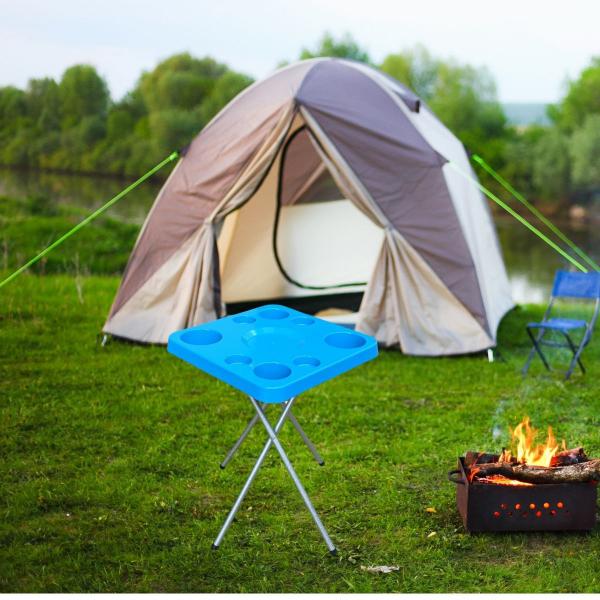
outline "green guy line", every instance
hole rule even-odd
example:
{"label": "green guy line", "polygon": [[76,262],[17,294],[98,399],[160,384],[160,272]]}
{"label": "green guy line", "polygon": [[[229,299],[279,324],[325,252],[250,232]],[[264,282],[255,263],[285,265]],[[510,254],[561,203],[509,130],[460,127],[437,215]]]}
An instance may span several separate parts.
{"label": "green guy line", "polygon": [[483,158],[476,154],[471,157],[476,162],[511,194],[524,205],[558,237],[595,270],[600,272],[600,266],[569,238],[534,206],[507,181],[488,164]]}
{"label": "green guy line", "polygon": [[505,203],[471,176],[463,171],[453,162],[449,162],[450,166],[468,180],[475,184],[484,194],[500,206],[546,243],[562,256],[566,259],[582,272],[587,273],[589,270],[567,253],[559,246]]}
{"label": "green guy line", "polygon": [[18,269],[0,283],[0,289],[24,271],[37,262],[55,248],[97,217],[138,186],[158,171],[167,164],[175,160],[179,157],[179,153],[175,151],[137,180],[119,193],[110,200],[68,231],[49,246]]}

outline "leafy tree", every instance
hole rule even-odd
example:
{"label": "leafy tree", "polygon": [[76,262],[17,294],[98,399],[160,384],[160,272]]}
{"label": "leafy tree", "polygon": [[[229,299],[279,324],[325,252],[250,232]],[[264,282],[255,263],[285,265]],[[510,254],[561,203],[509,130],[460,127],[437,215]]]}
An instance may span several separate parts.
{"label": "leafy tree", "polygon": [[139,84],[139,90],[149,112],[174,109],[196,110],[210,93],[217,79],[227,72],[227,67],[208,57],[201,59],[194,58],[186,52],[171,57],[160,63],[152,72],[142,74]]}
{"label": "leafy tree", "polygon": [[533,153],[533,182],[538,195],[544,200],[563,199],[568,195],[570,180],[570,167],[568,138],[554,127],[544,132],[535,145]]}
{"label": "leafy tree", "polygon": [[535,125],[519,131],[514,129],[509,130],[505,144],[505,153],[506,157],[502,174],[513,186],[531,200],[539,194],[533,179],[535,147],[547,131],[546,127]]}
{"label": "leafy tree", "polygon": [[589,114],[585,120],[582,126],[573,133],[570,142],[570,154],[572,161],[572,178],[575,185],[585,188],[600,188],[600,114]]}
{"label": "leafy tree", "polygon": [[201,114],[204,125],[244,89],[250,85],[253,81],[250,77],[233,71],[228,71],[216,80],[209,97],[201,104]]}
{"label": "leafy tree", "polygon": [[344,34],[340,39],[336,40],[331,34],[326,32],[318,43],[315,49],[311,50],[307,48],[303,48],[300,55],[300,59],[306,59],[318,57],[332,57],[345,58],[370,64],[371,60],[367,51],[359,46],[359,45],[349,33]]}
{"label": "leafy tree", "polygon": [[98,116],[105,117],[108,110],[110,99],[107,83],[102,79],[91,65],[75,65],[64,72],[58,87],[63,115],[62,128],[66,129],[78,123],[86,117]]}
{"label": "leafy tree", "polygon": [[188,144],[201,128],[201,118],[199,113],[194,111],[186,111],[174,109],[159,111],[150,114],[150,126],[154,136],[154,140],[158,150],[158,155],[162,156],[176,149]]}
{"label": "leafy tree", "polygon": [[418,45],[413,48],[400,53],[389,54],[379,67],[384,71],[414,91],[423,100],[428,101],[435,96],[436,86],[441,63],[438,59],[433,58],[424,46]]}
{"label": "leafy tree", "polygon": [[27,110],[29,115],[33,120],[38,129],[42,132],[60,129],[60,124],[62,111],[60,93],[58,84],[51,78],[44,78],[42,79],[33,79],[29,80],[26,94]]}
{"label": "leafy tree", "polygon": [[549,114],[552,120],[561,128],[570,132],[582,125],[588,114],[600,113],[600,57],[595,57],[587,68],[583,70],[578,79],[569,83],[566,95],[559,105],[551,107]]}
{"label": "leafy tree", "polygon": [[506,136],[506,119],[502,109],[497,100],[496,88],[492,77],[486,69],[448,62],[432,57],[423,46],[416,47],[400,53],[388,55],[381,64],[381,69],[405,84],[427,102],[433,111],[461,140],[470,150],[484,154],[488,160],[498,163],[503,155],[503,140]]}

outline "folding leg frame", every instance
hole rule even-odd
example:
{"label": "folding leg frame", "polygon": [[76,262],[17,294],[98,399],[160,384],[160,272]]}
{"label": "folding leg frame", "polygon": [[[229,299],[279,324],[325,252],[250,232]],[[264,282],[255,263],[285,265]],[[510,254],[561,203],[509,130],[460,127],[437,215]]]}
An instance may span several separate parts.
{"label": "folding leg frame", "polygon": [[567,331],[559,331],[565,338],[567,343],[563,344],[555,341],[543,341],[543,337],[546,331],[544,328],[539,328],[539,332],[536,337],[528,326],[526,330],[533,344],[525,364],[522,370],[522,374],[526,375],[532,360],[537,352],[547,371],[552,370],[542,350],[543,345],[551,347],[570,349],[573,355],[568,369],[565,374],[565,380],[569,379],[577,364],[584,375],[586,371],[581,359],[581,354],[588,341],[588,332],[587,328],[582,340],[578,346],[576,346]]}
{"label": "folding leg frame", "polygon": [[[313,519],[331,553],[336,555],[336,550],[311,501],[278,439],[277,435],[287,419],[294,421],[290,418],[292,406],[296,398],[292,398],[283,404],[282,413],[273,429],[261,406],[254,398],[249,397],[257,413],[257,420],[261,421],[267,432],[269,437],[242,489],[212,546],[216,550],[220,545],[227,531],[240,507],[270,448],[274,445]],[[248,425],[241,437],[228,455],[229,460],[235,452],[255,423],[254,418]],[[304,434],[303,438],[306,444],[308,439]]]}
{"label": "folding leg frame", "polygon": [[[259,415],[255,414],[249,422],[240,436],[229,451],[224,459],[220,464],[220,468],[224,469],[231,460],[239,448],[250,432],[259,420]],[[320,454],[299,423],[291,411],[288,414],[287,419],[291,422],[302,438],[304,442],[309,449],[320,466],[324,466],[324,461]],[[268,404],[262,404],[261,407],[264,412]]]}

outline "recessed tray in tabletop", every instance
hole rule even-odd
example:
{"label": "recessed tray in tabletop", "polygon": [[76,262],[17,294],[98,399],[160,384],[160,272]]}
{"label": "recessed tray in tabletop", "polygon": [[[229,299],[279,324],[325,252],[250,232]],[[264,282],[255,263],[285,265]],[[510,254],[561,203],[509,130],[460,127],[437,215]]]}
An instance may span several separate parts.
{"label": "recessed tray in tabletop", "polygon": [[300,312],[278,305],[266,305],[205,324],[172,333],[168,341],[168,352],[263,402],[274,403],[282,402],[302,392],[376,357],[378,352],[376,340],[372,337]]}

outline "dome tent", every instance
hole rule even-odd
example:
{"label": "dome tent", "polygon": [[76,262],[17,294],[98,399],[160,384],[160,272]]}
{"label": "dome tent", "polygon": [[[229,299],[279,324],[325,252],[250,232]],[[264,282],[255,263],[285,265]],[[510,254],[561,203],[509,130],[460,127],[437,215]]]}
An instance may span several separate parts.
{"label": "dome tent", "polygon": [[399,346],[405,354],[444,355],[479,351],[494,346],[499,320],[513,305],[497,237],[487,204],[476,185],[449,167],[450,161],[475,178],[463,146],[409,89],[375,69],[352,61],[326,58],[303,61],[284,68],[244,90],[197,135],[159,193],[135,245],[103,332],[141,342],[164,343],[172,331],[218,318],[228,306],[246,301],[270,302],[279,298],[330,297],[358,294],[362,297],[355,326],[387,346]]}

